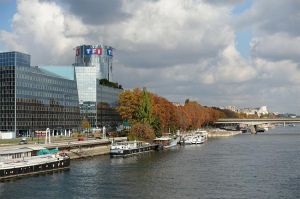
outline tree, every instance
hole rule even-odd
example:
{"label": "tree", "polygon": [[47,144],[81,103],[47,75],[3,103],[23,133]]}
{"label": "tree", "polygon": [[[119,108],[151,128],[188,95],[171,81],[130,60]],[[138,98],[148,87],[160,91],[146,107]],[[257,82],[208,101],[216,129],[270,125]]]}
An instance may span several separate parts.
{"label": "tree", "polygon": [[176,107],[170,102],[166,99],[162,97],[156,95],[152,95],[153,107],[153,116],[159,118],[160,124],[160,128],[163,134],[164,133],[168,133],[169,130],[171,130],[171,132],[175,132],[179,127],[178,123],[178,119],[176,115]]}
{"label": "tree", "polygon": [[119,105],[117,108],[118,111],[123,120],[125,120],[129,122],[129,124],[133,124],[138,122],[137,115],[136,117],[141,101],[141,90],[139,89],[134,89],[133,91],[127,90],[123,92],[119,95]]}
{"label": "tree", "polygon": [[160,137],[162,135],[161,130],[161,126],[159,117],[154,117],[154,119],[152,125],[151,125],[154,131],[156,137]]}
{"label": "tree", "polygon": [[153,140],[155,138],[155,134],[153,129],[149,124],[145,123],[135,123],[137,124],[133,125],[130,131],[129,136],[128,135],[129,140],[141,140],[146,141]]}
{"label": "tree", "polygon": [[188,98],[185,100],[185,104],[188,104],[190,101]]}
{"label": "tree", "polygon": [[[119,105],[117,109],[119,112],[123,120],[128,121],[131,126],[135,126],[137,124],[144,124],[144,129],[140,132],[148,134],[145,126],[147,126],[153,130],[155,135],[158,136],[169,131],[174,132],[179,129],[184,130],[190,130],[199,128],[205,125],[211,124],[220,118],[225,117],[238,117],[238,114],[228,110],[222,110],[218,108],[213,108],[202,106],[197,102],[186,99],[184,106],[176,106],[166,99],[149,92],[145,88],[141,91],[140,89],[128,90],[121,93],[119,97]],[[136,131],[132,136],[143,137],[149,137],[149,136],[140,134]]]}
{"label": "tree", "polygon": [[150,95],[147,91],[145,87],[142,92],[142,97],[139,108],[138,107],[137,116],[138,122],[145,123],[149,124],[150,126],[153,122],[152,111],[152,104]]}
{"label": "tree", "polygon": [[91,127],[91,126],[87,118],[85,117],[84,117],[81,124],[81,127],[87,130]]}

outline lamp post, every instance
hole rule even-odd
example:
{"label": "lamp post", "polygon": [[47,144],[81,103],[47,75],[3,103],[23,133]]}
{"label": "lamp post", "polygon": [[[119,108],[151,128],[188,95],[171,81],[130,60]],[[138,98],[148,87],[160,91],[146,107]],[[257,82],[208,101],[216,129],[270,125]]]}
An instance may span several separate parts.
{"label": "lamp post", "polygon": [[100,85],[100,121],[101,127],[103,127],[102,114],[102,107],[103,109],[102,104],[102,96],[103,98],[102,91],[102,85]]}
{"label": "lamp post", "polygon": [[65,99],[67,95],[65,93],[64,95],[64,99],[63,97],[64,101],[63,111],[64,117],[64,135],[66,135],[66,99]]}

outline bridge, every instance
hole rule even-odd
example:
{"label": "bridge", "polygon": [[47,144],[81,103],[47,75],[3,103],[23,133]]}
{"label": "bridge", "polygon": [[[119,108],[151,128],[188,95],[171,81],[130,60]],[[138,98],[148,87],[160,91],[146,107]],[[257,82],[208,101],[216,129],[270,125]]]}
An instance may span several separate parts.
{"label": "bridge", "polygon": [[268,129],[271,123],[272,124],[277,124],[282,123],[285,127],[286,123],[291,124],[296,123],[300,123],[300,118],[276,118],[272,119],[268,118],[245,119],[233,118],[223,118],[225,119],[220,119],[215,122],[216,125],[228,125],[235,126],[234,129],[239,130],[245,130],[249,129],[251,132],[252,133],[256,134],[257,132],[264,131],[264,129]]}
{"label": "bridge", "polygon": [[215,124],[241,124],[252,125],[267,124],[284,123],[282,124],[289,123],[300,123],[300,118],[278,118],[272,119],[266,118],[248,119],[230,118],[224,118],[216,121]]}

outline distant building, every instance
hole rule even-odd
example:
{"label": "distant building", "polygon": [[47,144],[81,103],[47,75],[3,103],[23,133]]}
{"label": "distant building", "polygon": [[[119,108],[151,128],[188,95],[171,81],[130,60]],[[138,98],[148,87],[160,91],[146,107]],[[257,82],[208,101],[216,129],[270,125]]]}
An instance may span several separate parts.
{"label": "distant building", "polygon": [[176,102],[172,102],[173,105],[177,107],[182,106],[184,106],[184,103]]}
{"label": "distant building", "polygon": [[235,106],[226,106],[222,109],[226,109],[234,112],[239,112],[239,108],[238,108]]}
{"label": "distant building", "polygon": [[263,115],[269,114],[268,109],[267,111],[267,106],[263,106],[259,108],[244,108],[239,110],[240,113],[243,113],[247,115],[258,115],[259,117]]}
{"label": "distant building", "polygon": [[259,116],[264,115],[270,114],[269,113],[267,109],[267,106],[262,106],[258,109],[257,113]]}

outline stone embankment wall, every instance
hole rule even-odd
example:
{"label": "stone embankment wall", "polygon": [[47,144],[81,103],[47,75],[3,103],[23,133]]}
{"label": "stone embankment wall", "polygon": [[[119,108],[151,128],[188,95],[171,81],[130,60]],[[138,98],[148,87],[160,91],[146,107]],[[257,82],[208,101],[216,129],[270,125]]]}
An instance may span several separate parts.
{"label": "stone embankment wall", "polygon": [[65,151],[69,156],[71,159],[75,159],[89,157],[100,155],[109,154],[110,150],[110,145],[105,145],[107,146],[98,146],[86,148],[83,148],[71,149],[67,151]]}
{"label": "stone embankment wall", "polygon": [[225,137],[237,135],[242,133],[242,131],[233,131],[217,130],[209,130],[208,133],[208,137]]}

